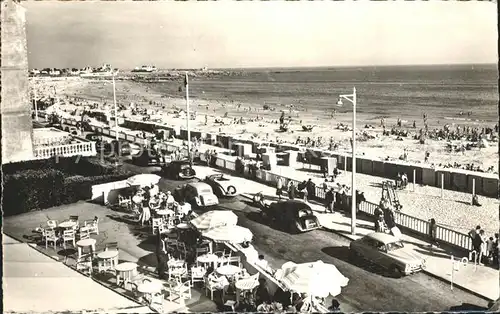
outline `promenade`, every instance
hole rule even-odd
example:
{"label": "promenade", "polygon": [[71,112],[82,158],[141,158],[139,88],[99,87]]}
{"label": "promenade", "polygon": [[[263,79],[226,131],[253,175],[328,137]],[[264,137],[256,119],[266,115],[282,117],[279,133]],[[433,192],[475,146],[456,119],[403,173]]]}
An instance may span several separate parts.
{"label": "promenade", "polygon": [[[481,207],[470,206],[471,194],[467,193],[437,188],[432,186],[414,185],[410,182],[406,189],[397,191],[400,201],[403,206],[402,213],[427,221],[434,218],[439,225],[459,232],[466,233],[478,224],[491,236],[500,229],[499,222],[497,218],[498,214],[499,200],[494,198],[480,197]],[[271,173],[300,181],[311,179],[318,186],[323,185],[324,179],[318,166],[302,163],[297,163],[296,167],[278,165]],[[356,180],[357,189],[363,192],[367,201],[377,204],[380,202],[382,181],[388,180],[377,176],[356,173]],[[351,187],[351,172],[340,169],[341,174],[337,177],[336,182]],[[216,150],[219,155],[229,150],[206,144],[201,144],[199,150],[202,155],[206,150]],[[170,147],[182,147],[183,141],[176,139],[166,144]],[[223,159],[234,161],[237,157],[224,155]]]}
{"label": "promenade", "polygon": [[[461,265],[453,272],[453,282],[455,286],[459,286],[466,290],[490,300],[496,300],[499,295],[499,283],[498,285],[499,272],[491,267],[475,265],[470,263],[466,266]],[[407,245],[424,256],[427,260],[427,267],[424,272],[448,282],[451,282],[451,274],[453,267],[451,260],[452,254],[457,259],[465,257],[465,253],[456,251],[446,250],[439,248],[430,248],[430,244],[421,240],[407,235],[403,235],[403,239]],[[354,240],[367,234],[374,231],[374,227],[373,222],[359,219],[357,221],[356,235],[350,235],[350,228],[351,222],[350,218],[338,213],[325,213],[324,207],[316,203],[310,203],[311,207],[315,212],[323,228],[339,234],[348,238]],[[250,199],[258,192],[262,192],[267,199],[276,199],[275,192],[275,188],[250,180],[240,177],[232,176],[230,180],[234,180],[235,184],[241,191],[243,197]],[[222,172],[222,170],[201,166],[194,166],[200,180],[210,174]],[[293,170],[287,169],[286,176],[294,176]]]}

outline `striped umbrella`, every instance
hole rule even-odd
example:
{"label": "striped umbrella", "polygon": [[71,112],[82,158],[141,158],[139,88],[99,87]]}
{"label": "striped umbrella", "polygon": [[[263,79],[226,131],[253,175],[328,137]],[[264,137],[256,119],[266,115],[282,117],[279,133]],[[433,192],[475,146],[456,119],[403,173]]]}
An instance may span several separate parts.
{"label": "striped umbrella", "polygon": [[213,211],[209,211],[191,220],[190,222],[193,226],[199,230],[205,230],[228,225],[237,225],[237,217],[232,211],[216,210]]}
{"label": "striped umbrella", "polygon": [[241,243],[252,240],[253,236],[252,232],[248,229],[240,226],[234,225],[230,225],[228,226],[224,226],[208,230],[202,233],[202,236],[210,239],[217,242],[222,242]]}
{"label": "striped umbrella", "polygon": [[336,296],[341,293],[341,288],[347,286],[349,279],[342,275],[334,265],[330,264],[326,264],[321,261],[311,263],[297,264],[291,262],[285,263],[279,273],[279,279],[288,289],[300,293],[307,293],[312,296],[325,297],[329,295]]}

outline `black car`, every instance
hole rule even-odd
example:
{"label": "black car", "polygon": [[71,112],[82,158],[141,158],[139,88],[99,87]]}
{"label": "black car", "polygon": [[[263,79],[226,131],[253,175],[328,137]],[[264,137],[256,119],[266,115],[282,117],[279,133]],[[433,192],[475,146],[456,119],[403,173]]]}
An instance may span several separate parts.
{"label": "black car", "polygon": [[270,220],[283,230],[288,231],[292,233],[296,233],[310,231],[321,227],[317,218],[313,213],[311,207],[303,201],[297,200],[288,200],[284,201],[274,202],[267,206],[263,206],[261,209],[262,217]]}
{"label": "black car", "polygon": [[171,162],[167,165],[162,168],[162,174],[169,178],[176,179],[191,179],[195,177],[197,172],[193,169],[189,160],[176,160]]}
{"label": "black car", "polygon": [[147,166],[162,166],[166,164],[166,159],[164,155],[160,152],[152,148],[143,148],[138,155],[136,155],[132,157],[133,163],[137,165],[146,167]]}
{"label": "black car", "polygon": [[99,142],[102,140],[100,135],[96,133],[90,133],[85,136],[85,139],[90,141]]}

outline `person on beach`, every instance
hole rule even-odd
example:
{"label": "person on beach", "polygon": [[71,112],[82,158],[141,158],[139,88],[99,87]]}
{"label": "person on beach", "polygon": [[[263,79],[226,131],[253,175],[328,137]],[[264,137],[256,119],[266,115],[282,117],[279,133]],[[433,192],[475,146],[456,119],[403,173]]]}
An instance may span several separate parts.
{"label": "person on beach", "polygon": [[278,196],[279,200],[281,200],[282,196],[283,184],[283,180],[280,176],[277,181],[276,195]]}

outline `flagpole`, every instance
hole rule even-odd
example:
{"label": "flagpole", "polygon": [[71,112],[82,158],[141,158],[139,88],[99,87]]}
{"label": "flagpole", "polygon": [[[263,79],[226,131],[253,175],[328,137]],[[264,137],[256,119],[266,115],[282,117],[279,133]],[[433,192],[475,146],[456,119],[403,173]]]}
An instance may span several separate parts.
{"label": "flagpole", "polygon": [[190,126],[190,115],[189,96],[189,91],[188,76],[188,72],[185,72],[185,84],[186,98],[186,102],[187,122],[187,127],[188,147],[188,158],[190,162],[192,161],[191,156],[191,145]]}

